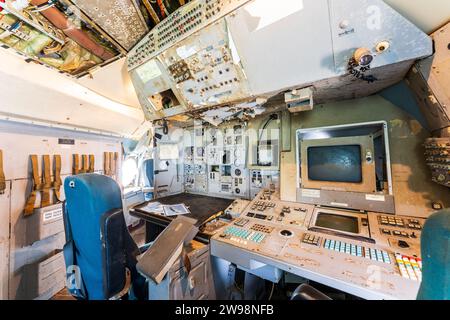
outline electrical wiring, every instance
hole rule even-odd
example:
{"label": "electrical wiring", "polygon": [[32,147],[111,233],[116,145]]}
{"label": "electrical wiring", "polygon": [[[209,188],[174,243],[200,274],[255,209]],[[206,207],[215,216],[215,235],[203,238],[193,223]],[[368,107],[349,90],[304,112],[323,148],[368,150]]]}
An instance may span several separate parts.
{"label": "electrical wiring", "polygon": [[259,154],[261,139],[264,132],[264,131],[270,123],[272,121],[278,119],[278,115],[276,114],[271,114],[267,120],[262,128],[257,141],[257,165],[260,165]]}
{"label": "electrical wiring", "polygon": [[166,12],[164,4],[162,0],[157,0],[157,3],[160,10],[161,15],[164,19],[166,16]]}
{"label": "electrical wiring", "polygon": [[272,283],[272,287],[268,300],[270,301],[272,298],[274,291],[275,283]]}

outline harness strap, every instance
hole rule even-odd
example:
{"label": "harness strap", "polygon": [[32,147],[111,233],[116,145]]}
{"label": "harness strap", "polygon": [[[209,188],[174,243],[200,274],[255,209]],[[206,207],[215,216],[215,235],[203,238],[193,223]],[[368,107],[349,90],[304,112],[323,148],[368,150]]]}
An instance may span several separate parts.
{"label": "harness strap", "polygon": [[86,155],[82,155],[82,166],[80,172],[81,173],[87,173],[89,168],[88,160],[88,156]]}
{"label": "harness strap", "polygon": [[0,194],[2,194],[5,192],[6,188],[6,180],[3,168],[3,153],[1,149],[0,152]]}
{"label": "harness strap", "polygon": [[80,171],[79,155],[77,154],[73,154],[73,175],[78,175]]}
{"label": "harness strap", "polygon": [[110,169],[110,174],[113,178],[114,177],[116,176],[116,172],[117,166],[116,164],[117,160],[118,154],[116,151],[115,153],[111,152],[110,155],[110,162],[111,160]]}
{"label": "harness strap", "polygon": [[57,201],[61,201],[61,198],[60,189],[62,185],[61,172],[61,155],[54,155],[54,183],[53,183],[55,198],[56,196]]}
{"label": "harness strap", "polygon": [[91,154],[90,156],[89,154],[89,168],[88,172],[90,173],[94,173],[95,169],[95,156]]}
{"label": "harness strap", "polygon": [[111,162],[110,157],[110,153],[108,152],[104,152],[104,173],[105,175],[110,176],[110,166]]}
{"label": "harness strap", "polygon": [[46,207],[50,205],[51,204],[50,193],[50,189],[52,188],[51,171],[50,156],[48,155],[44,155],[43,158],[43,173],[44,171],[43,180],[44,184],[41,196],[41,207]]}
{"label": "harness strap", "polygon": [[37,195],[37,192],[41,191],[43,187],[40,175],[39,176],[38,160],[37,155],[30,155],[31,164],[32,172],[32,190],[29,196],[28,197],[24,210],[24,215],[27,216],[33,214]]}

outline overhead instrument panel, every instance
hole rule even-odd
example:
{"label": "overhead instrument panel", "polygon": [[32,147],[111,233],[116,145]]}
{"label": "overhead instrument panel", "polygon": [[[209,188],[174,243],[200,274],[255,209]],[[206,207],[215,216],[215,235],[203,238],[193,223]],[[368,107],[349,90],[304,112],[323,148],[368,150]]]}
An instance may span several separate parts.
{"label": "overhead instrument panel", "polygon": [[135,69],[131,76],[134,86],[135,86],[138,98],[143,108],[145,116],[149,119],[166,117],[184,112],[185,108],[181,103],[181,98],[177,95],[177,91],[171,84],[170,78],[165,71],[165,68],[158,59],[153,59]]}
{"label": "overhead instrument panel", "polygon": [[152,113],[145,102],[147,119],[154,120],[179,114],[196,111],[196,117],[215,124],[217,119],[211,119],[208,108],[219,107],[243,110],[250,116],[254,116],[255,107],[263,109],[266,101],[272,97],[279,96],[292,113],[312,109],[314,105],[339,100],[358,98],[374,94],[400,81],[416,60],[432,54],[432,42],[430,38],[381,0],[364,0],[355,8],[352,0],[284,0],[282,6],[263,0],[194,0],[179,8],[159,24],[128,54],[128,69],[135,81],[138,68],[150,61],[158,61],[161,65],[161,78],[165,83],[162,89],[146,83],[139,84],[147,90],[139,93],[144,100],[150,94],[161,94],[170,89],[177,100],[165,105],[163,113],[157,110]]}
{"label": "overhead instrument panel", "polygon": [[130,53],[128,59],[128,67],[140,101],[147,119],[151,120],[168,117],[199,108],[219,105],[234,102],[246,98],[250,95],[247,84],[224,19],[220,18],[248,1],[220,1],[205,0],[190,2],[172,14],[151,31]]}
{"label": "overhead instrument panel", "polygon": [[128,70],[130,71],[141,64],[155,57],[163,51],[171,46],[175,43],[191,35],[248,2],[250,0],[193,0],[180,8],[155,27],[143,40],[139,42],[137,46],[131,50],[128,56]]}
{"label": "overhead instrument panel", "polygon": [[250,94],[243,70],[235,56],[233,56],[230,40],[225,21],[222,19],[202,30],[196,34],[178,43],[166,51],[161,55],[161,59],[167,67],[171,80],[175,83],[183,98],[189,108],[194,108],[219,105],[247,98]]}

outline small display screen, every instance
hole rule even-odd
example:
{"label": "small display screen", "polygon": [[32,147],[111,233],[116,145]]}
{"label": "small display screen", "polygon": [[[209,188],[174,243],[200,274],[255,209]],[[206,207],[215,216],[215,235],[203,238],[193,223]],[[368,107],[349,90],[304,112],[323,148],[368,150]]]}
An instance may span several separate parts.
{"label": "small display screen", "polygon": [[136,72],[139,78],[144,84],[153,79],[158,77],[162,74],[158,66],[157,65],[155,60],[151,60],[149,61],[138,68],[137,67]]}
{"label": "small display screen", "polygon": [[358,234],[359,233],[358,218],[354,217],[325,213],[318,213],[316,221],[315,226],[334,230],[341,231]]}
{"label": "small display screen", "polygon": [[308,176],[310,180],[319,181],[353,183],[362,183],[361,149],[360,145],[342,145],[340,146],[327,146],[309,147],[307,152],[308,170]]}

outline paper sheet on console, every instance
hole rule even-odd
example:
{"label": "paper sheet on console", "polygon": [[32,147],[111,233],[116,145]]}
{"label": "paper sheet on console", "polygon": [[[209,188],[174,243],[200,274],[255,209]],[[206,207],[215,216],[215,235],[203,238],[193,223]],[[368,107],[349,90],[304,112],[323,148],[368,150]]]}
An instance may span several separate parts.
{"label": "paper sheet on console", "polygon": [[172,216],[188,214],[190,213],[189,209],[187,208],[185,204],[177,204],[173,205],[163,205],[164,213],[165,216]]}
{"label": "paper sheet on console", "polygon": [[164,211],[163,206],[161,203],[157,202],[150,202],[145,206],[141,208],[141,210],[152,213],[155,213],[164,214]]}

